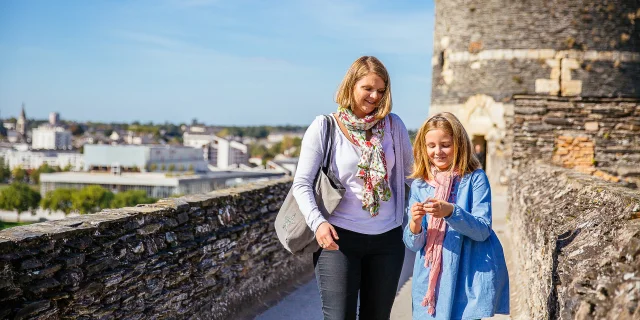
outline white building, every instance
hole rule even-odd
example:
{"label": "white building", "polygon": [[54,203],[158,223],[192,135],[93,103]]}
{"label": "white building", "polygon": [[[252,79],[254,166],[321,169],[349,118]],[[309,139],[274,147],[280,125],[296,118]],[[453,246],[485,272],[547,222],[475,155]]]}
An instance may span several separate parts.
{"label": "white building", "polygon": [[248,146],[237,141],[230,140],[211,134],[197,134],[186,132],[183,136],[183,145],[195,148],[202,148],[204,152],[204,157],[208,162],[210,164],[221,169],[226,169],[248,164],[249,155],[248,150]]}
{"label": "white building", "polygon": [[72,150],[72,136],[71,132],[61,127],[55,127],[48,125],[42,125],[37,128],[32,130],[32,149],[37,150]]}
{"label": "white building", "polygon": [[127,131],[127,135],[125,136],[124,141],[128,144],[138,145],[151,144],[154,142],[153,135],[149,134],[145,134],[137,135],[132,131]]}
{"label": "white building", "polygon": [[231,171],[221,171],[197,175],[182,175],[168,176],[163,173],[126,173],[116,174],[100,172],[65,172],[45,174],[40,175],[40,190],[42,195],[58,188],[67,188],[80,189],[92,185],[99,185],[115,193],[130,190],[145,190],[148,196],[160,198],[181,194],[181,195],[204,193],[242,183],[282,177],[283,173],[276,172],[253,172]]}
{"label": "white building", "polygon": [[299,160],[297,157],[293,158],[286,157],[278,155],[272,160],[266,162],[266,168],[269,169],[279,171],[291,176],[294,176],[296,171]]}
{"label": "white building", "polygon": [[162,145],[147,145],[143,146],[133,145],[84,145],[84,165],[85,171],[116,171],[120,170],[129,171],[188,171],[203,172],[208,170],[207,163],[203,158],[201,150],[189,147]]}
{"label": "white building", "polygon": [[5,162],[11,169],[18,167],[25,169],[37,169],[45,163],[50,166],[56,166],[62,168],[70,166],[72,171],[79,171],[83,169],[84,165],[83,156],[81,153],[71,152],[40,150],[25,150],[3,149],[1,152]]}
{"label": "white building", "polygon": [[51,112],[49,115],[49,124],[54,127],[57,126],[58,126],[59,120],[60,122],[60,117],[59,113],[55,112]]}

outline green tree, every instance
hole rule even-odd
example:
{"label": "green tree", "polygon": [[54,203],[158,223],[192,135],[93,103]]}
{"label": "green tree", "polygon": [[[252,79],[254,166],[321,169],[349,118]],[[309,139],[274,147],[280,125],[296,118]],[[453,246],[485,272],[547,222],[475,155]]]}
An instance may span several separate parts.
{"label": "green tree", "polygon": [[190,164],[188,167],[188,171],[193,172],[194,171],[194,167],[193,164]]}
{"label": "green tree", "polygon": [[131,207],[139,204],[155,203],[158,200],[156,198],[148,197],[144,190],[127,190],[129,191],[120,192],[114,195],[114,197],[110,204],[110,208],[114,208]]}
{"label": "green tree", "polygon": [[74,123],[69,126],[69,129],[73,136],[79,136],[83,134],[84,132],[84,130],[81,125],[77,124]]}
{"label": "green tree", "polygon": [[5,162],[4,158],[0,157],[0,183],[3,183],[7,181],[11,176],[11,171],[8,165],[5,164]]}
{"label": "green tree", "polygon": [[109,208],[114,195],[112,192],[98,185],[91,185],[76,192],[72,193],[72,209],[78,211],[82,214],[92,213],[97,212],[105,208]]}
{"label": "green tree", "polygon": [[12,178],[17,182],[24,182],[26,177],[28,176],[28,175],[27,171],[20,166],[16,166],[12,171]]}
{"label": "green tree", "polygon": [[0,209],[11,210],[17,211],[19,220],[20,213],[31,210],[35,210],[37,208],[41,198],[40,194],[31,188],[25,183],[14,182],[8,187],[0,191]]}
{"label": "green tree", "polygon": [[175,164],[170,164],[168,167],[168,171],[171,172],[175,171],[176,167]]}
{"label": "green tree", "polygon": [[149,171],[153,172],[157,170],[158,167],[157,164],[153,163],[149,165]]}
{"label": "green tree", "polygon": [[62,211],[66,214],[69,214],[73,209],[73,204],[72,199],[73,193],[77,192],[77,190],[64,188],[60,188],[49,192],[46,195],[40,202],[40,208],[51,211]]}
{"label": "green tree", "polygon": [[58,171],[56,169],[51,167],[46,163],[43,163],[38,169],[34,170],[33,169],[29,175],[34,184],[39,184],[40,180],[40,174],[43,173],[50,173]]}
{"label": "green tree", "polygon": [[68,163],[66,166],[61,169],[61,171],[67,172],[71,171],[71,170],[73,167],[71,163]]}

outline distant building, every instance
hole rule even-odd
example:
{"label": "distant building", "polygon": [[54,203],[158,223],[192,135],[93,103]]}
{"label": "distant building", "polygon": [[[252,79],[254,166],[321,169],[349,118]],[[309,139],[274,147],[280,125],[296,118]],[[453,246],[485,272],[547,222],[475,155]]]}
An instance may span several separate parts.
{"label": "distant building", "polygon": [[295,137],[299,138],[303,138],[304,133],[290,132],[273,132],[268,135],[267,138],[268,143],[272,144],[275,143],[283,141],[285,137],[290,137],[295,138]]}
{"label": "distant building", "polygon": [[223,169],[234,167],[236,167],[241,164],[245,165],[248,164],[249,155],[248,152],[248,146],[239,142],[217,137],[217,138],[210,146],[210,163],[216,167]]}
{"label": "distant building", "polygon": [[127,131],[127,134],[124,139],[124,142],[128,144],[139,145],[151,144],[155,142],[153,138],[153,135],[149,134],[145,134],[137,135],[132,131]]}
{"label": "distant building", "polygon": [[183,171],[187,171],[204,172],[208,170],[206,161],[203,158],[201,150],[189,147],[161,145],[147,145],[143,146],[131,145],[90,145],[88,144],[84,146],[84,153],[85,171],[174,171],[178,172]]}
{"label": "distant building", "polygon": [[37,150],[72,150],[72,136],[71,132],[61,127],[56,127],[46,124],[32,130],[32,149]]}
{"label": "distant building", "polygon": [[3,123],[3,127],[8,130],[15,130],[15,123],[11,121],[4,121]]}
{"label": "distant building", "polygon": [[208,163],[218,168],[223,169],[232,168],[248,164],[249,155],[248,152],[248,146],[239,142],[219,137],[213,134],[197,134],[186,132],[183,135],[183,145],[202,149],[204,158],[208,161]]}
{"label": "distant building", "polygon": [[19,137],[22,141],[27,141],[27,135],[28,121],[26,117],[25,108],[24,104],[23,102],[20,115],[17,120],[16,125],[16,132],[18,133]]}
{"label": "distant building", "polygon": [[46,193],[59,188],[65,188],[80,189],[92,185],[99,185],[115,193],[130,190],[144,190],[148,196],[159,198],[168,197],[174,195],[179,195],[204,193],[242,183],[260,180],[277,178],[284,175],[278,172],[264,172],[220,171],[197,175],[184,175],[168,176],[163,173],[123,173],[119,174],[88,172],[68,172],[41,174],[40,179],[41,194],[46,196]]}
{"label": "distant building", "polygon": [[84,165],[83,156],[81,153],[67,151],[33,150],[23,150],[5,149],[0,151],[0,155],[4,158],[5,163],[11,169],[18,167],[28,170],[31,169],[37,169],[45,163],[50,166],[56,166],[62,168],[69,166],[72,171],[78,171],[82,170]]}
{"label": "distant building", "polygon": [[277,157],[272,160],[267,161],[266,166],[267,169],[270,169],[285,173],[286,175],[294,176],[298,165],[299,158],[292,158],[276,156]]}
{"label": "distant building", "polygon": [[60,116],[59,113],[55,112],[51,112],[49,115],[49,125],[53,127],[59,126],[58,125],[60,120]]}

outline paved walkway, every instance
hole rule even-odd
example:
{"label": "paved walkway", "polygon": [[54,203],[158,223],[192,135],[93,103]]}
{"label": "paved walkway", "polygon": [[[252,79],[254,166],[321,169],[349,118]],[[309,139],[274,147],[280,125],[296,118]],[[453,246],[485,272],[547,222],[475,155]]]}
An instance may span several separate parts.
{"label": "paved walkway", "polygon": [[[255,319],[260,320],[299,319],[318,320],[322,320],[321,303],[316,281],[313,279],[300,287],[275,305],[256,317]],[[503,245],[507,262],[508,268],[511,268],[512,263],[511,259],[511,245],[508,232],[506,216],[508,207],[506,194],[506,190],[494,190],[493,201],[493,228]],[[392,320],[406,320],[411,319],[411,278],[402,287],[397,296],[392,310],[391,317]],[[490,319],[510,319],[510,316],[498,315]],[[511,285],[515,284],[514,280],[510,279]]]}

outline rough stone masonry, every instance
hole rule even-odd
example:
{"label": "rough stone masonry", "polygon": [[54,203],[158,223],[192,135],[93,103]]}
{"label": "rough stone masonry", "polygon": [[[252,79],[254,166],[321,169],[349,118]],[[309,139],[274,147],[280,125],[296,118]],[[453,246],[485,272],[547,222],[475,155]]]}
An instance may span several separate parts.
{"label": "rough stone masonry", "polygon": [[290,179],[270,182],[174,199],[164,199],[155,204],[105,211],[95,214],[7,229],[0,232],[0,319],[229,319],[237,311],[256,302],[259,297],[271,289],[310,270],[310,259],[296,258],[282,248],[273,231],[273,220],[289,189]]}
{"label": "rough stone masonry", "polygon": [[509,272],[516,272],[517,283],[512,284],[520,296],[512,314],[513,319],[614,319],[625,320],[640,319],[640,192],[572,170],[543,164],[529,163],[511,181],[509,196],[514,256],[517,268]]}

